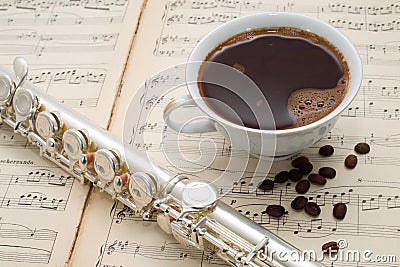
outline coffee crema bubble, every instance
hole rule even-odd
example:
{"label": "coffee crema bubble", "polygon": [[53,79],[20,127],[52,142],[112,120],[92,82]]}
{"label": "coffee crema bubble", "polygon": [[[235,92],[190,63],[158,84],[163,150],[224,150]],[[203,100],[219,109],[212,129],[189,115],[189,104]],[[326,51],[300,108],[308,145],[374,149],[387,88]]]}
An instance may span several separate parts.
{"label": "coffee crema bubble", "polygon": [[[219,45],[209,53],[200,69],[198,82],[200,93],[209,107],[220,116],[234,123],[251,128],[267,130],[297,128],[315,122],[333,111],[343,100],[347,92],[350,78],[348,66],[341,53],[335,46],[321,36],[301,29],[286,27],[279,27],[275,28],[264,28],[247,31],[234,36]],[[240,81],[230,89],[219,85],[206,82],[218,78],[225,81],[233,78],[222,74],[216,73],[215,69],[208,66],[207,62],[220,63],[234,68],[236,75],[244,74],[253,81],[259,89],[246,86],[240,86]],[[266,120],[265,106],[267,101],[272,113]],[[220,100],[224,105],[215,105]],[[218,101],[208,101],[207,99],[215,99]],[[259,99],[262,95],[266,99]],[[270,122],[272,117],[275,122]]]}

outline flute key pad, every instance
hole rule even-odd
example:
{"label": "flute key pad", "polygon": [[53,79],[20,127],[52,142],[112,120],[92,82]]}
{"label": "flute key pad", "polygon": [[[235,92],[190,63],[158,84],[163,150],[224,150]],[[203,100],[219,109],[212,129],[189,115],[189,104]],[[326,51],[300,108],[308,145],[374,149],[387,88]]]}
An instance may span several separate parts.
{"label": "flute key pad", "polygon": [[60,126],[58,121],[53,114],[47,111],[43,111],[38,114],[35,122],[36,130],[40,136],[41,136],[46,139],[53,137],[58,130],[59,130],[59,126]]}
{"label": "flute key pad", "polygon": [[96,172],[100,179],[107,182],[113,180],[116,174],[116,172],[120,167],[120,161],[118,156],[111,151],[106,149],[100,149],[95,153],[94,158],[94,167]]}
{"label": "flute key pad", "polygon": [[66,153],[71,159],[75,160],[79,160],[83,152],[83,151],[87,149],[87,141],[86,139],[81,132],[75,129],[68,129],[63,135],[63,147]]}
{"label": "flute key pad", "polygon": [[0,105],[6,105],[7,101],[11,98],[12,92],[13,92],[14,84],[10,77],[6,75],[2,74],[0,74]]}

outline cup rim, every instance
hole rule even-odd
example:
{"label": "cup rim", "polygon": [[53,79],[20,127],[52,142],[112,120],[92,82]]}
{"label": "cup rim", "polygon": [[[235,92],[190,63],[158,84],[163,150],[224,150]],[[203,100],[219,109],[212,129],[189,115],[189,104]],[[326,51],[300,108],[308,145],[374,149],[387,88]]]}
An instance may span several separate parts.
{"label": "cup rim", "polygon": [[[205,102],[200,95],[198,85],[186,84],[189,92],[197,106],[199,108],[206,114],[214,119],[218,123],[249,132],[253,132],[259,134],[276,134],[283,135],[301,132],[313,129],[318,127],[333,119],[345,110],[355,98],[360,88],[362,80],[362,65],[360,57],[355,47],[348,37],[338,30],[329,24],[321,20],[308,16],[296,13],[282,12],[263,12],[243,16],[229,21],[215,28],[207,33],[198,43],[192,51],[187,61],[188,65],[195,63],[202,65],[198,63],[204,62],[204,58],[202,59],[194,58],[197,49],[203,44],[212,36],[217,34],[226,28],[243,20],[247,20],[251,18],[260,19],[271,16],[292,17],[302,20],[307,20],[313,23],[319,24],[328,29],[334,32],[336,36],[342,39],[346,44],[347,48],[351,50],[352,57],[355,67],[352,69],[358,69],[360,74],[355,77],[351,74],[357,71],[355,70],[351,70],[349,65],[350,80],[354,85],[349,87],[344,99],[342,101],[333,111],[316,121],[303,126],[286,129],[276,129],[272,130],[268,129],[256,129],[236,124],[220,116],[211,109]],[[185,74],[186,76],[186,82],[189,75],[189,68],[186,68]],[[193,92],[193,88],[196,88],[196,92],[200,97],[194,96]],[[196,78],[198,75],[199,68],[196,68]],[[300,29],[308,30],[300,27],[296,27]],[[357,88],[350,90],[353,87]],[[218,43],[213,46],[216,47]],[[269,27],[268,24],[265,28]]]}

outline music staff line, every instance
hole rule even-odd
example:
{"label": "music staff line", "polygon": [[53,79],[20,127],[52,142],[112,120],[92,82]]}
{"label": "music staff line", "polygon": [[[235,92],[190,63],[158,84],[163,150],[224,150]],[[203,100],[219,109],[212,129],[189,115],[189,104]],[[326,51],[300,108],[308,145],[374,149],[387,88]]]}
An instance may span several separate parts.
{"label": "music staff line", "polygon": [[4,136],[2,140],[0,140],[0,147],[7,148],[31,149],[35,148],[35,146],[31,144],[29,144],[25,141],[19,140],[13,140],[14,136],[10,136],[9,140],[7,140],[8,138]]}
{"label": "music staff line", "polygon": [[290,2],[283,4],[273,5],[275,4],[258,1],[232,1],[228,0],[214,1],[193,1],[179,0],[177,1],[170,1],[168,6],[170,11],[182,9],[188,9],[197,10],[201,9],[208,10],[212,9],[225,10],[257,10],[261,9],[266,10],[283,11],[287,11],[303,13],[324,13],[322,12],[339,14],[340,13],[356,15],[368,15],[372,16],[400,14],[400,5],[396,2],[384,5],[367,5],[369,6],[342,4],[341,3],[335,4],[328,4],[325,6],[320,6],[305,4],[300,5]]}
{"label": "music staff line", "polygon": [[[33,247],[27,247],[21,246],[17,247],[17,248],[11,245],[0,245],[0,261],[3,262],[20,262],[38,264],[48,264],[52,253],[51,251],[43,250]],[[35,252],[23,252],[17,250],[33,251]],[[7,251],[1,249],[2,248],[7,248]],[[18,251],[9,251],[13,249]]]}
{"label": "music staff line", "polygon": [[[64,69],[34,69],[28,78],[29,81],[47,92],[51,91],[58,95],[59,95],[58,100],[69,107],[74,108],[91,108],[97,106],[107,76],[107,72],[105,69],[93,68],[81,68]],[[83,86],[86,93],[78,98],[65,98],[59,93],[65,90],[65,85],[71,86],[68,91],[70,95],[76,93],[77,96],[82,93]]]}
{"label": "music staff line", "polygon": [[[329,4],[326,6],[298,6],[292,3],[285,5],[263,4],[261,1],[256,4],[250,5],[250,0],[244,4],[238,2],[234,3],[240,7],[228,10],[226,9],[220,9],[217,13],[211,8],[203,9],[200,15],[193,15],[193,10],[186,16],[184,5],[176,5],[172,8],[167,6],[165,8],[163,18],[166,27],[173,24],[196,25],[219,24],[246,14],[261,11],[259,10],[270,11],[281,11],[298,12],[313,16],[325,21],[336,28],[347,30],[379,32],[377,31],[396,31],[400,30],[400,21],[395,17],[400,11],[400,6],[396,4],[386,6],[386,8],[379,7],[347,6],[347,12],[345,12],[346,6],[338,4]],[[334,16],[336,17],[341,16],[337,19],[325,19],[325,15],[328,17]],[[383,17],[384,21],[376,21],[377,18],[381,19]],[[389,14],[391,17],[387,18]]]}
{"label": "music staff line", "polygon": [[83,98],[77,99],[79,98],[75,99],[74,98],[70,99],[58,99],[61,103],[71,108],[93,108],[97,107],[99,102],[99,98],[87,98],[81,99]]}
{"label": "music staff line", "polygon": [[114,51],[119,37],[119,33],[95,34],[50,34],[40,34],[35,31],[25,30],[21,32],[17,30],[12,30],[8,31],[4,31],[0,32],[0,55],[22,55],[33,54],[37,56],[41,56],[45,53],[61,53],[67,51],[71,53],[93,53],[105,51]]}
{"label": "music staff line", "polygon": [[215,255],[216,251],[209,248],[204,251],[204,252],[190,248],[187,248],[179,246],[179,243],[170,243],[164,242],[164,244],[160,246],[149,245],[145,245],[141,243],[132,242],[115,240],[114,242],[107,242],[105,248],[105,252],[109,255],[116,253],[134,255],[161,261],[168,260],[166,261],[187,260],[185,259],[197,260],[205,262],[217,264],[219,266],[228,266],[220,259]]}
{"label": "music staff line", "polygon": [[[71,108],[77,109],[84,108],[92,108],[97,107],[99,102],[99,98],[73,98],[69,99],[59,98],[58,101],[63,104]],[[27,143],[27,141],[19,140],[21,141],[15,141],[15,143],[11,142],[7,143],[0,140],[0,146],[14,147],[12,146],[14,145],[18,146],[15,148],[33,148],[36,146]]]}
{"label": "music staff line", "polygon": [[103,69],[97,69],[93,68],[89,69],[83,68],[75,68],[71,69],[55,69],[57,70],[49,69],[32,69],[28,77],[28,81],[34,84],[46,84],[50,85],[54,83],[55,84],[92,84],[96,84],[103,85],[107,75],[107,70]]}
{"label": "music staff line", "polygon": [[[344,30],[361,31],[380,32],[389,31],[400,31],[400,20],[396,19],[391,20],[387,21],[377,22],[370,22],[366,17],[361,20],[357,21],[346,19],[328,19],[326,22],[334,27],[338,29]],[[207,15],[189,16],[188,17],[183,14],[174,14],[165,19],[165,25],[170,26],[174,24],[191,25],[216,24],[221,24],[233,19],[240,17],[243,13],[239,14],[235,12],[233,13],[213,13]]]}
{"label": "music staff line", "polygon": [[33,171],[26,175],[12,174],[3,174],[5,173],[0,174],[0,186],[5,185],[31,186],[33,185],[38,186],[63,187],[69,188],[73,186],[74,179],[70,176],[62,176],[64,175],[57,176],[49,172],[37,171]]}
{"label": "music staff line", "polygon": [[48,198],[45,194],[38,192],[27,193],[23,194],[18,197],[2,197],[2,202],[1,200],[0,208],[11,208],[15,209],[15,208],[19,209],[20,208],[25,209],[42,210],[63,211],[65,210],[68,200],[53,198]]}
{"label": "music staff line", "polygon": [[4,238],[17,239],[21,239],[44,240],[53,241],[55,240],[57,236],[57,232],[53,230],[49,229],[32,229],[26,226],[20,224],[10,223],[0,223],[0,237],[6,239]]}
{"label": "music staff line", "polygon": [[1,1],[4,3],[0,3],[0,11],[8,11],[13,8],[17,9],[26,10],[53,10],[56,8],[67,10],[71,9],[80,10],[90,9],[91,10],[102,10],[100,11],[109,10],[113,10],[114,12],[117,10],[124,10],[129,1],[123,0],[110,0],[94,1],[72,0],[58,0],[52,1],[30,0],[28,1],[19,1],[9,2]]}
{"label": "music staff line", "polygon": [[28,80],[47,92],[52,91],[59,95],[60,91],[65,89],[65,85],[70,85],[69,94],[81,94],[84,87],[86,94],[75,98],[67,98],[59,97],[58,100],[62,103],[73,108],[88,108],[97,106],[107,76],[107,72],[105,69],[91,68],[75,68],[71,69],[35,69],[32,74],[28,78]]}
{"label": "music staff line", "polygon": [[117,15],[108,14],[104,16],[90,16],[80,15],[76,13],[68,13],[64,11],[56,12],[48,12],[44,11],[40,12],[36,11],[32,11],[32,14],[26,18],[26,14],[17,13],[4,15],[0,16],[0,21],[1,25],[14,26],[37,25],[46,25],[50,26],[55,25],[96,25],[117,24],[121,24],[125,18],[125,14]]}
{"label": "music staff line", "polygon": [[11,26],[36,25],[95,25],[121,23],[124,21],[126,14],[126,7],[129,2],[125,0],[103,1],[46,1],[33,0],[31,1],[18,1],[3,3],[0,7],[0,24]]}

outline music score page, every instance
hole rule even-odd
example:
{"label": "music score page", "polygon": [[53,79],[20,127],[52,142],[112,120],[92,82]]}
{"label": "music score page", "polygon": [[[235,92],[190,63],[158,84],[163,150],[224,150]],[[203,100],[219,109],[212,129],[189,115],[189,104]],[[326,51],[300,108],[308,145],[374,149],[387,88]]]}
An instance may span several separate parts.
{"label": "music score page", "polygon": [[[327,266],[399,266],[400,256],[397,248],[400,244],[399,203],[399,117],[400,100],[398,88],[400,84],[399,68],[400,50],[400,4],[394,1],[343,1],[337,2],[317,1],[205,1],[184,0],[180,1],[148,1],[140,23],[137,40],[130,58],[121,94],[117,101],[117,109],[110,130],[137,148],[145,150],[150,156],[171,170],[181,173],[189,173],[192,179],[213,179],[226,171],[227,161],[233,158],[247,160],[247,154],[236,150],[219,133],[196,135],[182,134],[178,136],[164,125],[162,118],[163,109],[173,97],[188,94],[184,85],[184,64],[195,45],[208,31],[229,20],[252,13],[274,11],[294,12],[318,18],[332,25],[348,36],[357,48],[363,63],[363,82],[357,97],[342,115],[335,127],[323,140],[300,153],[309,157],[314,166],[314,172],[324,166],[334,167],[338,174],[323,187],[313,185],[305,196],[318,203],[322,211],[320,217],[312,217],[303,212],[296,212],[290,206],[290,202],[298,195],[294,190],[294,183],[276,184],[272,191],[255,190],[248,177],[265,174],[253,172],[258,160],[251,159],[242,179],[234,183],[221,184],[219,188],[225,202],[248,217],[302,249],[321,251],[321,246],[328,241],[344,240],[346,246],[343,250],[373,251],[372,257],[385,255],[394,262],[364,261],[333,261],[326,258],[322,262]],[[96,192],[92,196],[88,212],[83,223],[84,227],[77,244],[88,249],[78,251],[75,260],[78,265],[117,266],[218,266],[224,264],[215,254],[215,250],[211,246],[203,252],[181,246],[170,236],[162,232],[155,221],[145,222],[129,210]],[[347,170],[344,166],[344,160],[358,142],[367,142],[371,147],[370,154],[358,156],[358,166],[353,170]],[[269,204],[280,204],[286,208],[287,214],[280,218],[269,217],[264,211]],[[332,215],[333,204],[345,202],[348,210],[345,220],[336,220]],[[290,160],[274,163],[268,177],[272,179],[277,172],[291,169]],[[321,157],[318,153],[319,146],[330,144],[336,149],[334,155],[328,158]],[[137,112],[127,112],[130,101],[136,101]],[[193,109],[191,114],[199,114]]]}

